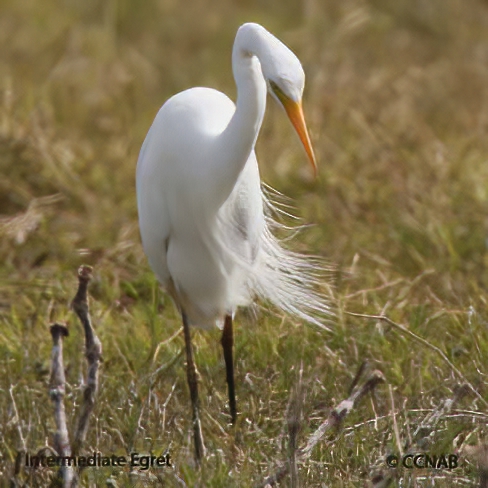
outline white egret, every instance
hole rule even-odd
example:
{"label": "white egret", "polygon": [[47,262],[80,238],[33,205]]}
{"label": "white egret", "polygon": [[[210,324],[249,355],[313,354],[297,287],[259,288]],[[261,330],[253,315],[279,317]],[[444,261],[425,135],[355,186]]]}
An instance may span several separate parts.
{"label": "white egret", "polygon": [[304,72],[298,59],[284,44],[258,24],[246,23],[238,29],[233,48],[232,67],[237,89],[237,106],[224,94],[213,89],[200,87],[189,89],[173,96],[160,109],[143,143],[137,165],[137,195],[140,229],[143,246],[151,268],[174,301],[182,315],[187,359],[187,377],[191,395],[196,458],[200,459],[204,450],[200,424],[197,379],[191,344],[190,325],[204,327],[216,324],[223,328],[222,343],[226,367],[231,421],[235,423],[237,414],[234,385],[232,320],[237,307],[250,304],[255,296],[262,297],[284,310],[316,324],[315,314],[328,312],[326,301],[313,290],[317,281],[313,262],[302,255],[285,250],[271,232],[274,222],[270,213],[273,207],[263,193],[254,148],[264,115],[267,90],[282,105],[300,137],[314,170],[316,165],[302,110],[301,99],[304,87]]}

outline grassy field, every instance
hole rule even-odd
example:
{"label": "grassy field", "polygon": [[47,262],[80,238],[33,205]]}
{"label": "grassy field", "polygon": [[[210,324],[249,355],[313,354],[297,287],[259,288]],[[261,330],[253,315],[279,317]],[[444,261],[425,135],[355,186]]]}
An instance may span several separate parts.
{"label": "grassy field", "polygon": [[[83,486],[168,486],[241,487],[257,485],[288,458],[287,409],[302,367],[303,413],[298,440],[299,448],[348,394],[360,364],[382,372],[386,381],[356,405],[339,430],[329,434],[298,467],[302,487],[382,486],[374,481],[393,476],[392,487],[479,487],[475,451],[487,443],[488,269],[488,2],[480,0],[361,0],[234,2],[199,0],[184,5],[173,0],[137,1],[0,0],[0,369],[0,477],[7,486],[45,486],[53,470],[22,471],[14,477],[16,456],[23,443],[30,455],[51,444],[55,425],[48,393],[51,346],[48,324],[67,321],[71,335],[64,341],[69,425],[73,424],[82,398],[84,367],[82,328],[68,307],[77,287],[76,270],[83,263],[93,266],[91,314],[104,348],[99,393],[85,452],[125,455],[132,452],[170,452],[175,467],[138,474],[115,468],[87,469],[83,475]],[[334,268],[324,288],[336,313],[328,334],[262,306],[256,318],[244,311],[236,316],[236,367],[239,420],[236,430],[228,426],[226,385],[219,330],[194,333],[196,359],[201,377],[202,419],[207,455],[201,471],[195,470],[180,320],[169,298],[160,291],[144,257],[138,233],[134,178],[138,150],[157,110],[170,95],[194,85],[212,86],[236,97],[229,59],[236,28],[245,21],[260,22],[298,53],[307,75],[304,105],[320,168],[318,179],[313,180],[303,151],[282,111],[271,101],[257,147],[263,180],[291,198],[302,223],[312,224],[288,243],[291,248],[323,256]],[[459,455],[458,469],[388,469],[384,458],[400,449]],[[350,314],[385,315],[398,325]],[[457,399],[451,409],[440,410],[448,399]]]}

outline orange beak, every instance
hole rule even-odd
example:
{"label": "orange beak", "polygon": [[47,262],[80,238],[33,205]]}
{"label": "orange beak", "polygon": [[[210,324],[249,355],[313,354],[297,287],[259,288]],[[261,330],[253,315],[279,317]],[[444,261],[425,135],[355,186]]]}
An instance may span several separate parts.
{"label": "orange beak", "polygon": [[308,132],[304,116],[301,102],[295,102],[284,96],[279,98],[280,99],[290,120],[292,123],[304,147],[314,171],[314,176],[317,177],[317,168],[315,156]]}

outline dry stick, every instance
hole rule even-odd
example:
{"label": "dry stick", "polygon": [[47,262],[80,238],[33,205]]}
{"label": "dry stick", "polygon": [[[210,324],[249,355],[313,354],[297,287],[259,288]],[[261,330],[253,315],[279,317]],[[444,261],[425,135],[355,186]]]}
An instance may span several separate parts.
{"label": "dry stick", "polygon": [[[54,436],[54,446],[58,456],[67,457],[71,457],[71,450],[68,433],[64,403],[65,389],[65,377],[63,359],[63,338],[68,336],[68,330],[66,326],[61,324],[55,323],[50,328],[53,342],[52,355],[52,363],[49,390],[49,394],[54,406],[54,412],[56,427],[56,432]],[[70,487],[75,477],[72,468],[64,463],[60,468],[58,475],[64,488]]]}
{"label": "dry stick", "polygon": [[384,321],[397,330],[412,338],[438,354],[448,365],[451,369],[472,391],[477,398],[488,408],[488,403],[475,388],[466,378],[463,374],[449,359],[441,349],[411,331],[404,326],[395,322],[386,316],[384,315],[371,315],[345,311],[347,314],[352,316]]}
{"label": "dry stick", "polygon": [[385,382],[385,378],[382,372],[378,370],[374,370],[364,384],[353,391],[349,398],[343,401],[330,413],[328,418],[324,421],[310,438],[306,446],[302,451],[303,455],[307,458],[310,457],[312,450],[328,431],[339,427],[345,418],[352,410],[357,402],[361,399],[368,393],[374,390],[378,384]]}
{"label": "dry stick", "polygon": [[92,327],[89,312],[87,293],[87,287],[91,278],[92,268],[88,266],[84,265],[79,268],[78,273],[79,286],[72,304],[72,308],[78,316],[83,326],[85,334],[85,354],[88,365],[88,370],[86,386],[84,391],[83,400],[73,445],[73,456],[78,455],[87,435],[89,418],[93,410],[96,396],[98,389],[98,373],[102,352],[102,346]]}
{"label": "dry stick", "polygon": [[[306,447],[298,451],[296,459],[302,462],[310,458],[312,451],[315,447],[329,431],[339,428],[347,415],[352,411],[357,402],[363,398],[368,393],[374,390],[378,384],[385,382],[384,376],[380,371],[376,370],[371,373],[368,379],[363,385],[356,388],[347,399],[342,401],[335,409],[330,412],[329,416],[316,430],[309,438]],[[268,486],[274,486],[290,472],[290,464],[286,463],[278,467],[277,471],[272,475],[266,478],[261,484],[257,485],[257,488],[264,488]]]}

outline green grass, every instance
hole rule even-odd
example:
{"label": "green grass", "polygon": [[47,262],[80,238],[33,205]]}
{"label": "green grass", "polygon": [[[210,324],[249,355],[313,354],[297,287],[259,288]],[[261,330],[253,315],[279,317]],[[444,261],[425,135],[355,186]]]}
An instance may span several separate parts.
{"label": "green grass", "polygon": [[[134,451],[159,453],[169,448],[175,470],[153,470],[169,486],[179,486],[176,475],[189,486],[254,486],[288,457],[286,410],[302,364],[305,392],[300,447],[347,393],[358,368],[365,361],[385,374],[386,381],[348,415],[340,432],[329,435],[300,467],[301,486],[367,487],[373,470],[386,469],[385,455],[398,451],[392,411],[395,415],[401,442],[407,443],[424,418],[467,380],[488,401],[486,384],[488,348],[487,312],[488,260],[488,5],[482,1],[435,0],[428,2],[370,0],[290,2],[218,2],[199,0],[186,7],[177,2],[94,1],[82,2],[2,0],[0,22],[0,365],[0,479],[10,480],[22,434],[30,454],[51,443],[55,427],[48,391],[51,345],[48,324],[66,320],[71,332],[64,345],[67,382],[66,408],[71,426],[81,402],[84,370],[81,328],[68,307],[76,289],[76,270],[82,262],[93,266],[91,313],[104,349],[99,394],[85,450],[124,455]],[[226,384],[218,331],[194,332],[196,359],[201,377],[202,419],[207,456],[200,472],[193,465],[190,410],[179,317],[148,268],[138,236],[134,175],[139,148],[157,110],[171,94],[197,84],[212,86],[236,96],[229,59],[236,27],[249,20],[263,23],[297,53],[307,72],[304,106],[319,163],[319,178],[313,181],[300,144],[280,111],[271,101],[257,147],[263,180],[292,198],[302,222],[313,224],[290,242],[291,248],[324,256],[334,268],[327,286],[336,315],[327,334],[262,307],[256,317],[241,311],[236,320],[236,367],[239,421],[235,431],[227,425]],[[486,404],[468,393],[439,422],[426,442],[428,452],[459,452],[460,467],[452,471],[398,471],[398,486],[476,486],[476,466],[465,447],[486,443]],[[121,486],[131,486],[125,470],[94,469],[84,472],[83,486],[104,486],[109,475]],[[444,353],[451,365],[437,352],[388,324],[346,314],[385,314]],[[45,486],[51,471],[35,472],[28,486]],[[24,471],[16,478],[26,482],[30,474]]]}

